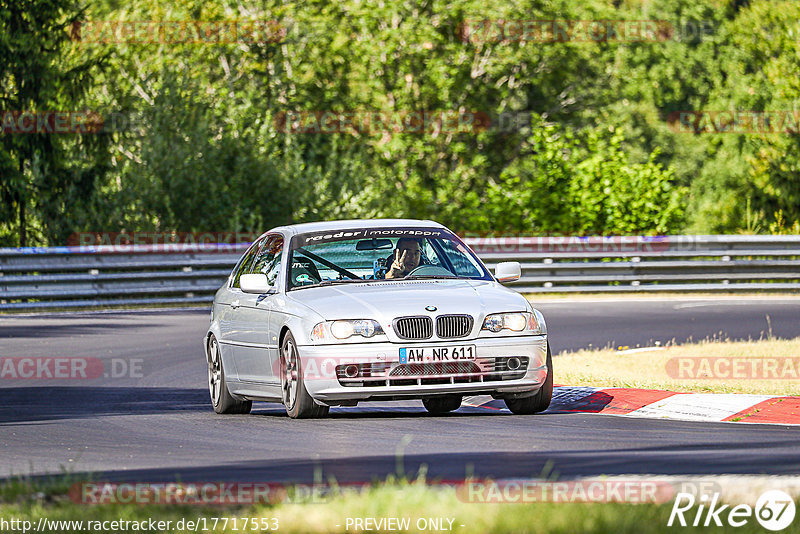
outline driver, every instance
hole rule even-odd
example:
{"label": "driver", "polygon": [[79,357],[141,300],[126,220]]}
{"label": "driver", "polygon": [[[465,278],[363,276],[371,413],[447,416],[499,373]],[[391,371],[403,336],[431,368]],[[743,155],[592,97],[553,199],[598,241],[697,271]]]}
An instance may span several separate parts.
{"label": "driver", "polygon": [[421,249],[419,241],[413,238],[401,238],[397,241],[395,250],[393,255],[389,258],[393,260],[391,266],[386,273],[385,278],[389,279],[396,278],[402,278],[406,276],[421,264]]}

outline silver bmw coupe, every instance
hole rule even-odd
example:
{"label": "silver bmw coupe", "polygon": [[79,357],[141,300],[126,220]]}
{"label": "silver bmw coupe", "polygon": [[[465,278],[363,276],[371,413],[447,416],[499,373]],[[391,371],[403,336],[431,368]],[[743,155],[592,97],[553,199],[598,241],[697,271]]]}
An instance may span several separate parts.
{"label": "silver bmw coupe", "polygon": [[550,404],[553,386],[552,363],[544,318],[522,295],[500,285],[520,278],[519,262],[498,263],[493,276],[471,249],[446,227],[431,221],[390,219],[323,222],[278,227],[263,234],[246,251],[214,298],[210,325],[204,340],[211,400],[216,413],[249,413],[253,401],[281,402],[291,418],[325,417],[331,406],[353,406],[360,402],[419,399],[430,413],[444,413],[460,408],[463,396],[488,395],[502,400],[514,414],[532,414],[545,410]]}

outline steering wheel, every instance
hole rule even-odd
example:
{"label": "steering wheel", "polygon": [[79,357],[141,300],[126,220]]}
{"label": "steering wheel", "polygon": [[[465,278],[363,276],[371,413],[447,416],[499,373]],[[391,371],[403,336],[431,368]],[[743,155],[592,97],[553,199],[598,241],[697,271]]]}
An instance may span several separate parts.
{"label": "steering wheel", "polygon": [[409,272],[406,276],[410,276],[414,275],[421,276],[454,276],[452,272],[442,267],[434,265],[421,265]]}

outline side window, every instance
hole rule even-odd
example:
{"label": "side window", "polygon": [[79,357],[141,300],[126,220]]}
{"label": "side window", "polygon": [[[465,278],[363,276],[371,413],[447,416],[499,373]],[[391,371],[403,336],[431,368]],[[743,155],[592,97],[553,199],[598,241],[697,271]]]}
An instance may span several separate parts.
{"label": "side window", "polygon": [[238,288],[240,287],[239,282],[241,275],[247,273],[254,257],[264,241],[263,239],[256,242],[248,249],[240,260],[235,269],[233,280],[231,287]]}
{"label": "side window", "polygon": [[270,285],[275,285],[280,271],[280,265],[283,246],[283,237],[279,235],[268,236],[267,240],[257,255],[250,273],[260,273],[266,275]]}

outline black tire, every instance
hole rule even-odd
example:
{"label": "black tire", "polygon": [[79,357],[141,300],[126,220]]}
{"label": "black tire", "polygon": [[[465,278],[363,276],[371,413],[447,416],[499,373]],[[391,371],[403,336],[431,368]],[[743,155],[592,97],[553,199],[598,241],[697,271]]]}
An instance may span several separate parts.
{"label": "black tire", "polygon": [[433,414],[440,414],[450,412],[456,410],[461,406],[462,400],[462,395],[448,395],[446,396],[442,396],[425,398],[422,400],[423,404],[427,411]]}
{"label": "black tire", "polygon": [[222,360],[219,351],[219,345],[214,335],[209,335],[207,350],[207,357],[209,381],[209,391],[214,411],[219,414],[249,414],[252,407],[252,401],[248,400],[240,400],[233,397],[228,390]]}
{"label": "black tire", "polygon": [[552,399],[553,387],[553,368],[550,347],[548,341],[547,348],[546,364],[548,369],[548,373],[544,383],[536,394],[530,397],[515,399],[508,398],[504,399],[506,405],[512,413],[520,415],[527,415],[542,412],[548,408]]}
{"label": "black tire", "polygon": [[281,387],[283,403],[289,417],[294,419],[313,418],[321,418],[327,416],[330,407],[318,404],[309,394],[305,387],[303,377],[303,370],[296,344],[291,332],[287,332],[281,343],[280,356]]}

